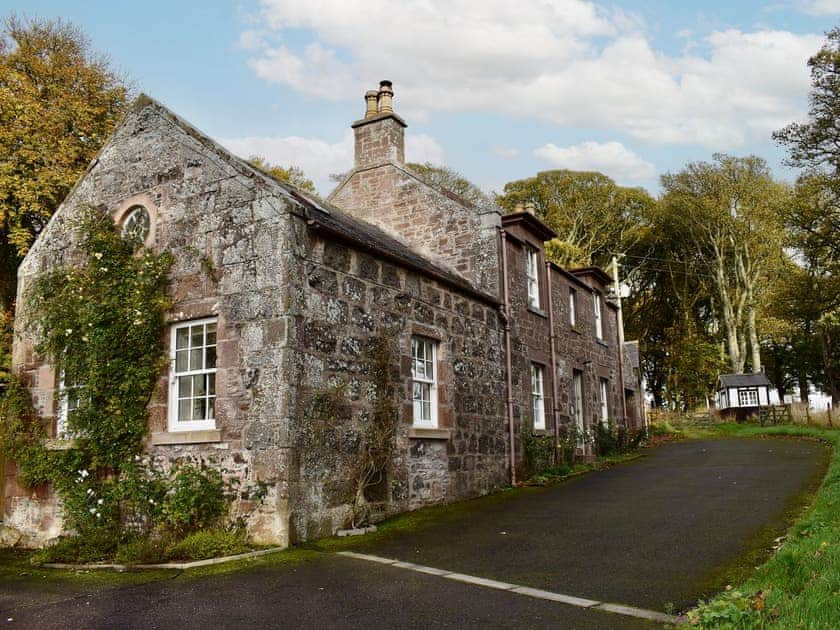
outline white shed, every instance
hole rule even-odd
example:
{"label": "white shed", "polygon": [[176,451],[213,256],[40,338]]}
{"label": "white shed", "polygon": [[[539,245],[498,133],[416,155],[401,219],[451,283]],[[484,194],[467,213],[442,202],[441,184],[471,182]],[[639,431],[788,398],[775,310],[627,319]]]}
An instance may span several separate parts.
{"label": "white shed", "polygon": [[742,410],[757,411],[759,407],[765,407],[771,404],[770,396],[771,384],[764,373],[757,374],[725,374],[719,376],[716,397],[716,406],[720,411],[735,410]]}

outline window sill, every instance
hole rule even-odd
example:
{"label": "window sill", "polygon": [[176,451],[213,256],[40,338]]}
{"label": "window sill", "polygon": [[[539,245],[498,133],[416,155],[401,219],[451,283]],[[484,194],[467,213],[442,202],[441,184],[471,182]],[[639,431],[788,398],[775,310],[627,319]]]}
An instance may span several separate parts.
{"label": "window sill", "polygon": [[610,347],[609,346],[609,344],[605,341],[602,339],[598,339],[596,338],[597,343],[606,348]]}
{"label": "window sill", "polygon": [[547,318],[547,312],[537,307],[531,306],[533,305],[528,305],[527,308],[528,311],[534,314],[544,318]]}
{"label": "window sill", "polygon": [[216,428],[211,430],[201,430],[174,432],[164,432],[152,433],[150,437],[150,445],[157,445],[196,444],[221,442],[221,431]]}
{"label": "window sill", "polygon": [[409,428],[408,437],[416,439],[426,439],[447,440],[451,439],[451,435],[452,431],[449,429],[417,427],[413,426]]}
{"label": "window sill", "polygon": [[576,326],[571,326],[570,328],[571,332],[575,333],[579,335],[582,334],[579,328],[575,327]]}
{"label": "window sill", "polygon": [[71,449],[75,446],[75,441],[72,439],[51,438],[44,440],[43,445],[46,450],[53,451],[63,451]]}
{"label": "window sill", "polygon": [[535,436],[543,437],[548,436],[553,434],[546,428],[534,428],[531,433]]}

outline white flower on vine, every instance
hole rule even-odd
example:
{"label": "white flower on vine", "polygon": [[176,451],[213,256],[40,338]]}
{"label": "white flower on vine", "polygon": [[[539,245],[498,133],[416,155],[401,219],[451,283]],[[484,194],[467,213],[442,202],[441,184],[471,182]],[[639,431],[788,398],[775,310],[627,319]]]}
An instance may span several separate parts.
{"label": "white flower on vine", "polygon": [[104,255],[100,252],[96,252],[95,251],[94,256],[97,260],[101,260],[101,259],[103,256]]}
{"label": "white flower on vine", "polygon": [[99,518],[101,517],[101,513],[100,512],[96,512],[96,517]]}
{"label": "white flower on vine", "polygon": [[105,501],[101,498],[97,500],[97,505],[102,505],[104,502]]}
{"label": "white flower on vine", "polygon": [[70,335],[72,334],[73,330],[68,328],[68,329],[65,330],[65,334],[69,336]]}
{"label": "white flower on vine", "polygon": [[83,478],[83,479],[89,476],[89,472],[85,469],[81,469],[77,471],[81,478]]}

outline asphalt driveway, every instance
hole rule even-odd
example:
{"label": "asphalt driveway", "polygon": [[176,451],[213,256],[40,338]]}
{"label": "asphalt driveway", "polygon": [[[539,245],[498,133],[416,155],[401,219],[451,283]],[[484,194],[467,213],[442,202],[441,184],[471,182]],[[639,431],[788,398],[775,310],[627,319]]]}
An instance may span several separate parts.
{"label": "asphalt driveway", "polygon": [[576,596],[629,604],[656,610],[689,608],[699,598],[722,589],[746,562],[757,562],[776,537],[785,530],[787,512],[795,506],[797,496],[820,481],[825,472],[830,450],[819,442],[784,439],[722,439],[675,443],[655,449],[645,459],[501,501],[479,503],[463,517],[373,544],[360,539],[357,549],[367,553]]}
{"label": "asphalt driveway", "polygon": [[[688,608],[700,597],[724,587],[727,578],[759,561],[807,490],[821,480],[830,450],[817,442],[778,439],[756,440],[727,439],[677,443],[655,449],[644,459],[547,488],[531,489],[469,503],[423,529],[353,541],[355,551],[576,596],[658,610]],[[436,627],[563,628],[641,628],[659,625],[641,619],[562,604],[324,552],[302,551],[286,562],[280,556],[231,573],[198,577],[186,573],[150,583],[91,589],[65,584],[63,595],[50,586],[49,596],[39,600],[36,584],[23,593],[8,592],[9,583],[0,583],[0,624],[28,628],[217,628],[258,626],[300,628]]]}

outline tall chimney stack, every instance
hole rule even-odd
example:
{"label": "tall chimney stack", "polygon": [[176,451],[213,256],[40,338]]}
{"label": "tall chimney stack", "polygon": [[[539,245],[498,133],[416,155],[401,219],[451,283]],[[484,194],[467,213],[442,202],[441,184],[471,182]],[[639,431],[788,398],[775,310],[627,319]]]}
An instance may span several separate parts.
{"label": "tall chimney stack", "polygon": [[393,101],[394,93],[391,81],[382,80],[378,90],[370,90],[365,93],[366,108],[364,117],[351,125],[355,135],[355,168],[371,167],[387,163],[404,164],[404,130],[406,124],[393,110]]}

